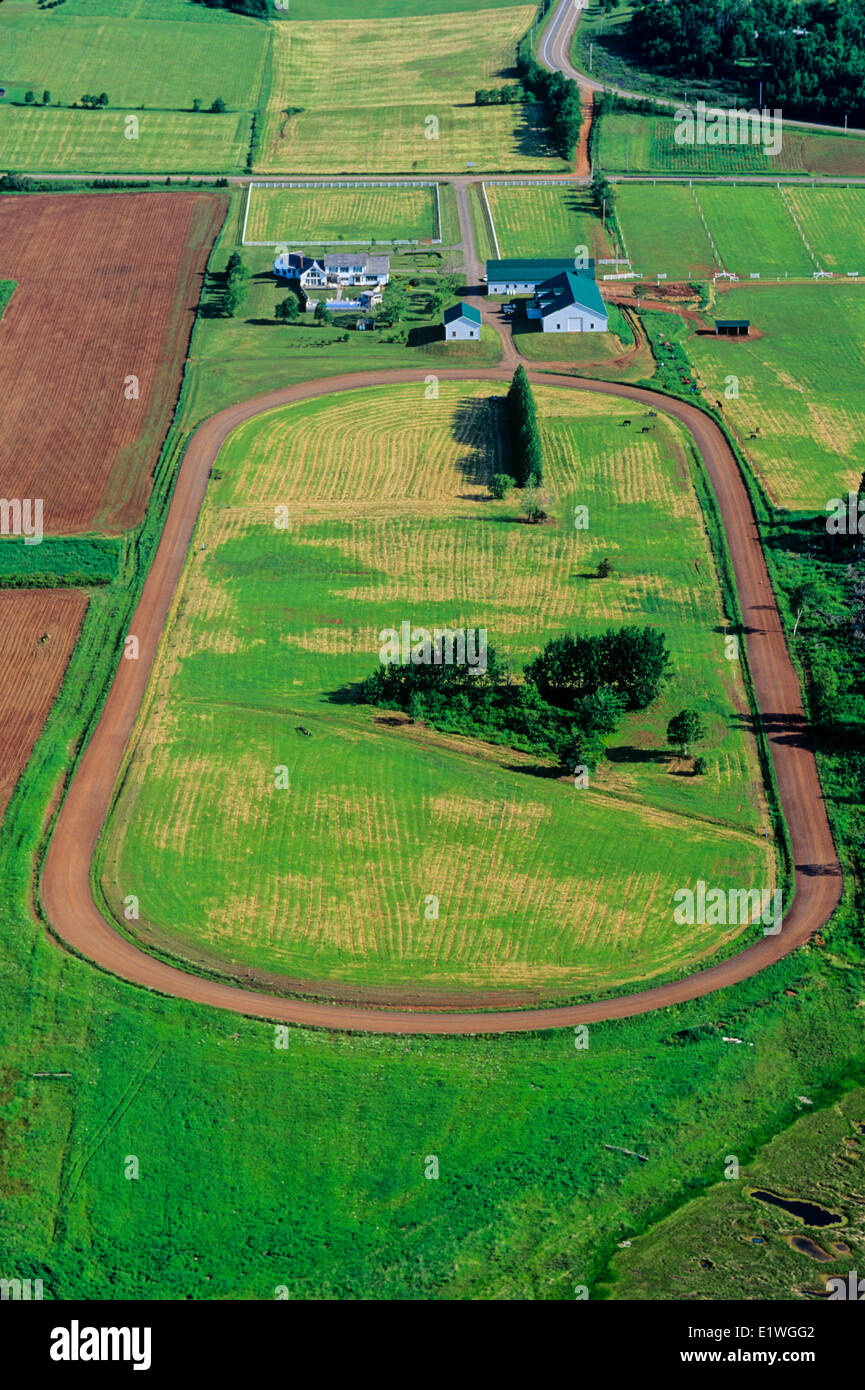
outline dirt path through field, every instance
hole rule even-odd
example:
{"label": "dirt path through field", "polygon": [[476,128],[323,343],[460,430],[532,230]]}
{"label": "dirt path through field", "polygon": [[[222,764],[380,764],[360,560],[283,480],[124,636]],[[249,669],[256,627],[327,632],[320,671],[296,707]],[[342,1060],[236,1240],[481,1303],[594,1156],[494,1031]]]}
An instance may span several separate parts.
{"label": "dirt path through field", "polygon": [[[150,674],[213,465],[225,440],[238,426],[263,411],[302,400],[387,384],[425,384],[425,371],[407,370],[357,373],[279,389],[219,412],[196,429],[184,456],[164,531],[129,630],[139,638],[139,660],[121,660],[99,721],[70,786],[45,861],[41,884],[42,902],[53,929],[66,944],[107,971],[152,990],[239,1013],[302,1025],[386,1033],[497,1033],[569,1026],[645,1012],[702,996],[756,974],[802,944],[827,921],[840,898],[841,879],[795,674],[789,657],[750,502],[737,462],[720,428],[693,405],[638,387],[529,370],[537,384],[625,397],[636,406],[663,410],[689,429],[718,496],[742,608],[748,655],[794,853],[796,893],[779,934],[766,936],[717,965],[674,982],[611,999],[568,1006],[502,1012],[383,1009],[267,995],[187,973],[147,954],[120,934],[98,911],[91,891],[91,862]],[[511,367],[440,371],[441,380],[509,382]]]}

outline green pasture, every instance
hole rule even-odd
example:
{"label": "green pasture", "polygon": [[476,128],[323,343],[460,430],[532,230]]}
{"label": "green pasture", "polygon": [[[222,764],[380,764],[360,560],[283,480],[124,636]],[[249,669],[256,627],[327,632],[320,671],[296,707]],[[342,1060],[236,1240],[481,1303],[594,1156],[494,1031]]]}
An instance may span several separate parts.
{"label": "green pasture", "polygon": [[[865,413],[861,385],[865,368],[865,294],[857,284],[820,282],[808,285],[736,286],[719,295],[713,312],[722,317],[749,318],[761,337],[736,342],[698,334],[688,338],[687,349],[704,381],[706,396],[724,400],[725,413],[769,493],[779,507],[824,509],[828,500],[857,486],[865,465]],[[732,375],[737,380],[738,398],[725,399],[725,387]]]}
{"label": "green pasture", "polygon": [[[823,1110],[800,1101],[801,1115],[793,1125],[757,1152],[751,1161],[740,1165],[737,1177],[724,1176],[724,1160],[718,1159],[717,1181],[706,1193],[682,1207],[614,1257],[609,1295],[616,1299],[652,1299],[662,1287],[683,1299],[777,1300],[825,1295],[828,1278],[846,1276],[865,1259],[865,1188],[862,1171],[862,1135],[865,1131],[865,1091],[856,1088]],[[772,1192],[786,1199],[811,1201],[841,1220],[826,1227],[812,1226],[750,1195],[754,1189]],[[804,1250],[791,1242],[807,1240]]]}
{"label": "green pasture", "polygon": [[[116,809],[103,860],[106,899],[139,892],[144,936],[193,959],[214,956],[306,978],[465,990],[485,984],[571,991],[607,987],[681,968],[738,933],[697,926],[684,934],[672,922],[672,892],[700,877],[725,884],[769,884],[760,781],[753,746],[741,727],[744,695],[738,667],[724,660],[719,592],[680,434],[664,421],[645,436],[625,421],[627,404],[541,391],[556,525],[531,530],[520,524],[518,503],[486,500],[485,481],[502,467],[504,419],[491,387],[443,383],[434,402],[422,382],[288,407],[243,426],[224,449],[194,545],[137,753]],[[640,621],[657,623],[668,634],[676,674],[656,707],[627,720],[607,765],[589,791],[533,776],[515,755],[427,733],[397,730],[343,696],[378,664],[379,632],[406,619],[420,625],[479,627],[520,666],[558,631]],[[695,779],[665,749],[669,714],[692,703],[708,717],[710,773]],[[605,554],[616,564],[616,578],[602,583],[590,577]],[[274,506],[287,505],[293,519],[289,535],[273,527]],[[591,509],[588,535],[573,527],[577,503]],[[424,919],[425,895],[440,897],[440,920]],[[290,769],[291,790],[273,789],[273,769]],[[665,531],[673,522],[681,542],[672,556]]]}
{"label": "green pasture", "polygon": [[622,233],[625,249],[634,269],[641,274],[653,277],[660,273],[671,279],[686,279],[691,276],[708,278],[714,270],[714,259],[710,243],[701,219],[693,190],[686,186],[630,183],[617,186],[615,193],[616,216]]}
{"label": "green pasture", "polygon": [[558,185],[512,186],[488,184],[486,192],[502,257],[574,257],[579,246],[588,246],[588,254],[598,259],[611,254],[609,239],[605,237],[589,196],[585,190]]}
{"label": "green pasture", "polygon": [[351,243],[363,242],[432,239],[436,234],[436,191],[434,187],[401,186],[386,188],[344,188],[310,187],[289,189],[253,187],[250,196],[245,236],[249,242],[335,242],[341,240]]}
{"label": "green pasture", "polygon": [[788,203],[795,213],[804,234],[814,251],[821,269],[827,269],[843,275],[850,271],[858,271],[865,278],[865,188],[808,187],[787,189],[785,195]]}
{"label": "green pasture", "polygon": [[247,112],[257,107],[269,42],[268,28],[259,22],[202,6],[161,0],[156,4],[90,4],[88,0],[68,0],[55,10],[41,10],[34,4],[1,7],[0,24],[4,86],[16,96],[20,87],[33,89],[39,102],[45,89],[50,91],[52,103],[71,104],[87,93],[107,92],[112,107],[128,111],[146,109],[191,109],[194,97],[207,105],[220,96],[229,107]]}
{"label": "green pasture", "polygon": [[724,268],[745,278],[755,272],[766,278],[809,277],[817,267],[813,255],[809,252],[785,202],[785,193],[774,187],[710,186],[700,186],[697,195]]}

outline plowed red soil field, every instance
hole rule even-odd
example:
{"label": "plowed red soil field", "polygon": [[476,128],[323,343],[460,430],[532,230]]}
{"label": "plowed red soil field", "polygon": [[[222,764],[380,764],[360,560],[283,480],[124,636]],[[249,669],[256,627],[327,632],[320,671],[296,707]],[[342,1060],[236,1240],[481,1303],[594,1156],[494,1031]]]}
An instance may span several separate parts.
{"label": "plowed red soil field", "polygon": [[[0,277],[18,282],[0,325],[0,496],[44,499],[44,532],[123,531],[140,520],[148,497],[152,470],[175,402],[209,250],[227,209],[225,196],[182,192],[84,195],[30,195],[0,197]],[[125,380],[138,377],[138,399],[126,399]]]}
{"label": "plowed red soil field", "polygon": [[54,701],[80,630],[87,607],[87,595],[77,590],[40,590],[0,590],[0,650],[4,654],[0,666],[0,813],[1,817]]}

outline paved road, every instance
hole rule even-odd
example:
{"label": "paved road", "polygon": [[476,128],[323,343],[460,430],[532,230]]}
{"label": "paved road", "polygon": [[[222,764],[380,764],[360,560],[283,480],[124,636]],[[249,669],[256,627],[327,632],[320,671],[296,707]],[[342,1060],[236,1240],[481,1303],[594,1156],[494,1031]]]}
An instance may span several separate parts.
{"label": "paved road", "polygon": [[[685,105],[684,98],[667,98],[643,91],[636,91],[598,80],[591,75],[577,70],[570,61],[572,38],[581,14],[586,5],[586,0],[561,0],[544,33],[538,52],[539,59],[548,67],[561,71],[579,84],[581,90],[596,93],[608,91],[636,100],[650,100],[665,107],[678,108]],[[843,126],[793,120],[784,118],[783,126],[837,134],[843,132]],[[847,126],[848,134],[865,135],[865,129]]]}
{"label": "paved road", "polygon": [[[383,1033],[467,1034],[509,1032],[568,1026],[637,1014],[698,997],[755,974],[800,945],[827,921],[841,894],[840,874],[801,704],[798,681],[789,658],[750,503],[738,466],[721,430],[694,406],[637,387],[529,371],[539,384],[624,397],[640,407],[660,409],[680,420],[691,432],[716,490],[727,536],[747,634],[747,645],[757,698],[767,730],[782,803],[794,851],[796,893],[778,936],[765,936],[724,962],[678,981],[606,1001],[561,1007],[495,1013],[393,1010],[276,997],[188,974],[147,954],[118,933],[98,911],[91,891],[91,862],[145,690],[212,467],[228,435],[253,415],[291,402],[374,385],[425,382],[425,371],[404,370],[329,378],[277,390],[220,412],[198,427],[185,453],[160,543],[129,630],[139,638],[139,660],[121,660],[101,716],[67,793],[45,860],[40,897],[54,932],[71,948],[109,972],[157,992],[248,1015],[302,1025]],[[510,366],[484,370],[441,370],[442,380],[510,380]]]}

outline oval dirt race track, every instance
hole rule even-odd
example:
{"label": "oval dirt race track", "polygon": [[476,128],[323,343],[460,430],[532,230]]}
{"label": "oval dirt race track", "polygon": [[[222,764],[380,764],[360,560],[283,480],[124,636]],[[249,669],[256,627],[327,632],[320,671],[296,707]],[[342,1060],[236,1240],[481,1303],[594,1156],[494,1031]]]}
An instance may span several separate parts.
{"label": "oval dirt race track", "polygon": [[[638,1014],[702,996],[752,976],[796,948],[825,923],[841,897],[841,877],[801,702],[799,684],[789,657],[748,494],[734,455],[718,425],[692,405],[639,387],[529,371],[536,384],[615,395],[669,414],[685,424],[693,437],[717,494],[734,568],[755,691],[767,733],[795,862],[795,895],[779,934],[763,938],[713,967],[660,986],[598,1002],[506,1012],[424,1011],[362,1007],[272,996],[191,974],[152,957],[122,936],[99,912],[91,892],[91,861],[145,689],[214,461],[230,432],[252,416],[292,402],[370,386],[425,382],[425,372],[405,370],[382,373],[359,373],[305,383],[268,393],[218,413],[198,427],[185,452],[161,540],[129,630],[139,638],[139,660],[121,660],[99,721],[82,758],[59,815],[42,874],[41,899],[54,932],[74,950],[112,974],[160,993],[256,1017],[310,1026],[381,1033],[488,1034],[570,1026]],[[443,370],[435,374],[442,380],[510,381],[510,370],[501,367],[483,370]]]}

